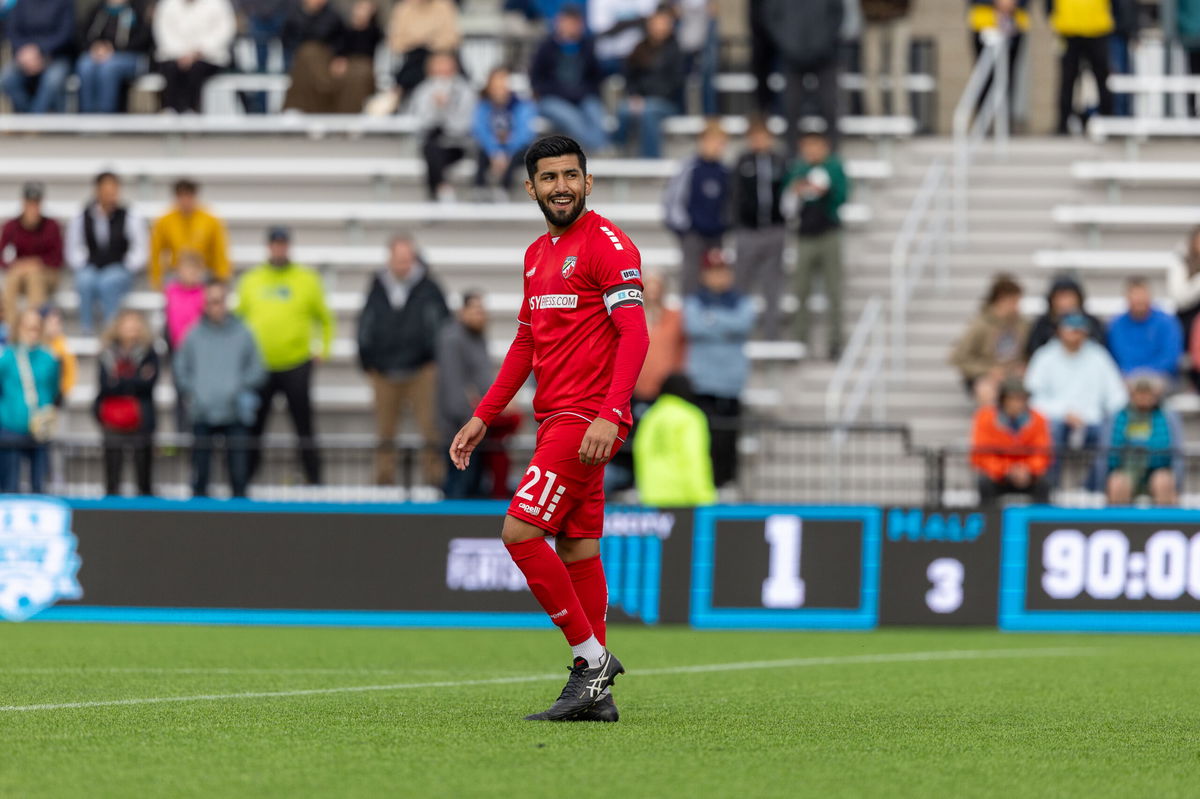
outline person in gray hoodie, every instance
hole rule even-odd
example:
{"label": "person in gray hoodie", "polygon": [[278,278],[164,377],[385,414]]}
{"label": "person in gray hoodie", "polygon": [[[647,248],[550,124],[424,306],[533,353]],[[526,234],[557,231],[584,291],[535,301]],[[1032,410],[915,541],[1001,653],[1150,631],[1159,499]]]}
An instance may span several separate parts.
{"label": "person in gray hoodie", "polygon": [[[473,415],[475,407],[491,385],[495,375],[488,352],[486,336],[487,316],[481,293],[472,291],[464,294],[457,318],[446,323],[438,334],[436,345],[437,379],[437,401],[440,430],[448,448],[456,433]],[[447,469],[444,486],[445,499],[479,498],[484,457],[473,458],[466,470]]]}
{"label": "person in gray hoodie", "polygon": [[174,362],[176,382],[179,390],[187,402],[193,425],[193,497],[207,496],[213,444],[216,437],[224,437],[232,495],[236,498],[245,497],[249,480],[249,446],[250,432],[258,410],[258,389],[266,379],[266,370],[256,343],[248,328],[228,311],[228,290],[224,283],[213,282],[206,288],[204,315],[187,335]]}

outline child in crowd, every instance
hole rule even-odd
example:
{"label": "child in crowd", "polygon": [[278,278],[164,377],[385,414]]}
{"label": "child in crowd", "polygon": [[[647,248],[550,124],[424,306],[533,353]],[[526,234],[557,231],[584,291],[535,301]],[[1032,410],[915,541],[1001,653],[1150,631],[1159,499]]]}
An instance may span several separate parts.
{"label": "child in crowd", "polygon": [[[164,288],[166,339],[172,355],[180,350],[187,335],[203,315],[205,300],[205,281],[208,271],[202,257],[194,252],[186,252],[180,255],[176,279]],[[190,425],[182,396],[176,404],[175,415],[177,430],[182,431],[189,429]]]}
{"label": "child in crowd", "polygon": [[77,358],[70,350],[67,337],[64,330],[64,317],[61,309],[48,305],[43,311],[43,346],[54,356],[59,366],[60,384],[59,405],[63,404],[75,384],[77,375]]}

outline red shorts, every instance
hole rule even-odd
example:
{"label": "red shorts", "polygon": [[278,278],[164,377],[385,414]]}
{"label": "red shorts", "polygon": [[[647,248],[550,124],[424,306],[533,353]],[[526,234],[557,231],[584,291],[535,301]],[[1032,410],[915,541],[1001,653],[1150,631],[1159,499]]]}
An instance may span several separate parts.
{"label": "red shorts", "polygon": [[[600,538],[603,532],[605,498],[603,489],[604,465],[583,465],[579,459],[579,447],[591,421],[574,413],[564,413],[547,418],[538,429],[534,454],[508,509],[507,515],[541,528],[549,535],[562,534],[572,538]],[[610,456],[616,454],[627,434],[622,426]]]}

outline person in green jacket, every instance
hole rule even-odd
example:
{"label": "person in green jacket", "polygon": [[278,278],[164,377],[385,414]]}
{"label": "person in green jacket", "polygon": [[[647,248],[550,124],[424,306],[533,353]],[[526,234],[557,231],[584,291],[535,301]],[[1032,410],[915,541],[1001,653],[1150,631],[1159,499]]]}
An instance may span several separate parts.
{"label": "person in green jacket", "polygon": [[809,314],[807,306],[815,275],[821,274],[828,304],[827,317],[829,326],[828,349],[830,361],[839,359],[842,343],[842,243],[840,210],[848,198],[850,186],[841,161],[833,151],[825,134],[810,132],[801,139],[798,159],[785,176],[782,204],[785,215],[797,221],[796,292],[799,303],[796,318],[796,327],[799,340],[809,345]]}
{"label": "person in green jacket", "polygon": [[[314,364],[329,358],[334,330],[334,318],[327,304],[320,277],[314,270],[294,263],[290,255],[290,230],[275,226],[268,233],[269,260],[243,276],[238,288],[238,313],[249,328],[261,352],[268,376],[260,391],[260,402],[252,436],[259,438],[264,431],[275,395],[282,392],[287,400],[288,410],[299,440],[301,462],[307,483],[317,486],[321,481],[320,457],[316,447],[311,389]],[[252,478],[261,460],[261,447],[251,453],[249,474]],[[313,352],[314,336],[319,333],[321,343],[318,353]]]}
{"label": "person in green jacket", "polygon": [[27,308],[13,321],[14,335],[12,343],[0,356],[0,492],[17,493],[20,489],[20,463],[22,455],[29,461],[30,489],[33,494],[43,494],[48,458],[47,442],[34,437],[32,429],[39,411],[53,407],[59,395],[59,365],[54,356],[42,346],[43,321],[39,311]]}
{"label": "person in green jacket", "polygon": [[636,487],[643,504],[664,507],[688,507],[715,504],[717,496],[710,452],[710,436],[706,414],[686,399],[692,394],[687,377],[673,374],[664,381],[659,397],[638,421],[633,447]]}

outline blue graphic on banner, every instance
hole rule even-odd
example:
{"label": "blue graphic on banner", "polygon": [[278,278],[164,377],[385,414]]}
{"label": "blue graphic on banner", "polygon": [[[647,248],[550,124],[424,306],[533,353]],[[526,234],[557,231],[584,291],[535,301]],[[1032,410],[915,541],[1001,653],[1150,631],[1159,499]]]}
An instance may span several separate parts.
{"label": "blue graphic on banner", "polygon": [[63,599],[79,599],[82,595],[82,589],[76,578],[81,563],[77,553],[77,540],[70,530],[71,510],[64,502],[42,498],[12,496],[0,498],[0,617],[13,621],[25,620]]}
{"label": "blue graphic on banner", "polygon": [[601,552],[609,589],[609,604],[620,608],[630,616],[639,618],[648,624],[656,624],[659,618],[662,553],[662,541],[670,536],[675,523],[675,515],[668,513],[623,511],[607,514],[605,524],[605,534],[601,541]]}

